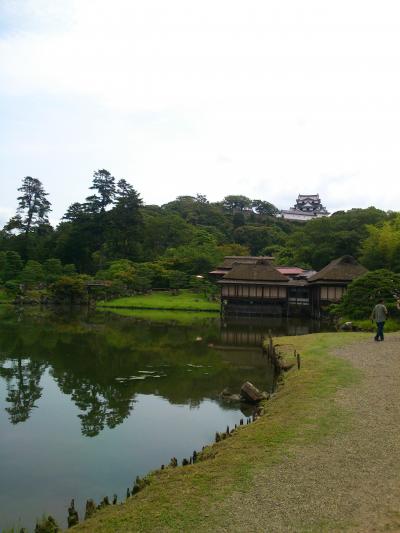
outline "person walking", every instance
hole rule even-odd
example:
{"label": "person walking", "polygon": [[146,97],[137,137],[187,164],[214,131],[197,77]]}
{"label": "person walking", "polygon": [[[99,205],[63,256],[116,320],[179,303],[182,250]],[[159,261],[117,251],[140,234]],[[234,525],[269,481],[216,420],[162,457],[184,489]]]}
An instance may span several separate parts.
{"label": "person walking", "polygon": [[383,300],[382,298],[374,308],[371,315],[371,320],[376,322],[377,327],[377,331],[374,340],[377,341],[384,341],[384,327],[388,314],[388,312]]}

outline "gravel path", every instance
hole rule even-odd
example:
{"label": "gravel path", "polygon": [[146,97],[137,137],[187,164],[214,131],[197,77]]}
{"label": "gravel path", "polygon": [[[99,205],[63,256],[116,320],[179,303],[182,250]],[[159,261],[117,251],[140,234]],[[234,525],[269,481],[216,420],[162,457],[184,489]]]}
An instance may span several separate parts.
{"label": "gravel path", "polygon": [[339,391],[334,400],[354,414],[350,431],[334,434],[318,444],[293,448],[293,454],[287,461],[259,472],[250,492],[236,493],[222,504],[220,511],[230,525],[217,525],[214,531],[247,532],[299,532],[348,531],[353,532],[400,531],[400,335],[386,335],[385,342],[364,341],[338,350],[335,355],[348,360],[364,374],[361,383]]}

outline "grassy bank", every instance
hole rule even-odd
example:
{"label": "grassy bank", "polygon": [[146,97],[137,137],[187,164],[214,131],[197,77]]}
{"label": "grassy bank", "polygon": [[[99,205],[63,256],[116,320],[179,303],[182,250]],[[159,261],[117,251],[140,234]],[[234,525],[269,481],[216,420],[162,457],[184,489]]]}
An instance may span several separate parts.
{"label": "grassy bank", "polygon": [[186,290],[182,290],[176,295],[169,292],[154,292],[150,294],[130,296],[107,301],[101,301],[96,304],[100,307],[108,307],[132,309],[176,310],[187,311],[203,311],[216,312],[220,310],[220,306],[219,302],[209,301],[204,295]]}
{"label": "grassy bank", "polygon": [[[231,437],[205,449],[202,460],[193,465],[179,468],[169,468],[151,473],[148,478],[151,483],[123,505],[109,507],[97,513],[93,518],[75,527],[76,531],[114,532],[194,531],[211,531],[217,528],[229,528],[229,516],[220,512],[221,506],[227,498],[235,492],[244,492],[248,489],[260,470],[281,462],[291,455],[293,446],[321,441],[334,433],[346,431],[351,423],[351,414],[331,401],[338,388],[350,387],[358,382],[360,376],[348,362],[330,355],[331,350],[346,343],[355,343],[367,335],[354,333],[324,333],[298,337],[280,338],[279,343],[293,343],[301,354],[302,365],[300,371],[292,370],[285,377],[285,383],[273,400],[266,403],[266,414],[251,425],[241,428]],[[226,428],[212,428],[220,431]]]}
{"label": "grassy bank", "polygon": [[192,311],[167,310],[147,309],[135,309],[111,307],[100,307],[98,310],[123,316],[135,318],[142,320],[146,320],[153,322],[169,323],[185,325],[197,324],[206,320],[219,318],[217,313],[209,311],[196,312]]}

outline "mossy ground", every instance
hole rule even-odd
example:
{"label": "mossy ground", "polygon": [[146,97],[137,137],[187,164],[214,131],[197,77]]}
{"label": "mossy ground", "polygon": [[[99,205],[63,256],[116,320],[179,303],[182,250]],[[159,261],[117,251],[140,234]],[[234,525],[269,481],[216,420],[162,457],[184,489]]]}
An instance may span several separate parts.
{"label": "mossy ground", "polygon": [[291,370],[285,377],[285,386],[281,388],[273,400],[266,402],[266,414],[252,424],[239,429],[233,436],[205,449],[202,460],[194,465],[157,471],[149,475],[150,484],[142,491],[123,505],[110,507],[98,513],[91,519],[76,527],[76,531],[116,532],[199,531],[212,531],[217,526],[228,527],[227,516],[221,516],[219,505],[234,492],[246,492],[257,475],[258,470],[281,462],[291,455],[293,446],[304,445],[321,441],[333,433],[346,431],[351,425],[351,414],[332,401],[338,389],[356,385],[362,376],[346,361],[330,354],[333,349],[366,338],[366,333],[323,333],[299,337],[279,338],[280,344],[287,342],[295,345],[301,356],[301,370]]}

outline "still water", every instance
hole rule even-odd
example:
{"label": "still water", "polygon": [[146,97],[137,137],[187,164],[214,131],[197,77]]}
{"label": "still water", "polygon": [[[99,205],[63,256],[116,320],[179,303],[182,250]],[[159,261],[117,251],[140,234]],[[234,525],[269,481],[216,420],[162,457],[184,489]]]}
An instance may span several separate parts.
{"label": "still water", "polygon": [[226,387],[237,393],[247,379],[263,390],[272,391],[274,384],[273,370],[259,348],[262,336],[271,329],[274,334],[299,334],[320,329],[317,323],[282,319],[248,320],[226,323],[217,318],[203,318],[193,315],[193,320],[150,320],[142,312],[140,318],[97,312],[88,313],[43,311],[32,309],[18,310],[2,307],[0,311],[0,528],[25,527],[32,531],[36,519],[51,513],[62,526],[66,526],[67,506],[74,497],[81,517],[86,499],[94,498],[97,502],[106,495],[123,497],[137,475],[142,475],[175,457],[180,461],[213,440],[214,433],[233,425],[249,413],[243,405],[225,403],[218,394]]}

